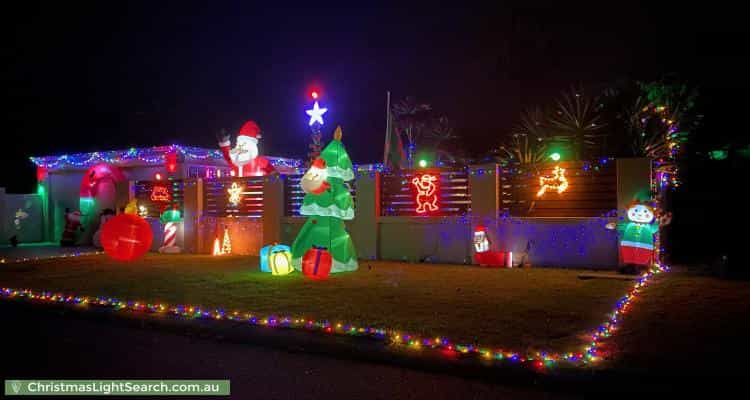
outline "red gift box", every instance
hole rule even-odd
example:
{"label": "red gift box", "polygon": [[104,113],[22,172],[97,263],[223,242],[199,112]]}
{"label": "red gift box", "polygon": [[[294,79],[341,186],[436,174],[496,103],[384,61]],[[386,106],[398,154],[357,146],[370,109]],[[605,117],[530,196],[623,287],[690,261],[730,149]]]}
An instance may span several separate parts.
{"label": "red gift box", "polygon": [[332,265],[332,257],[325,247],[316,247],[314,246],[305,253],[302,260],[302,272],[307,277],[316,280],[322,280],[327,279],[331,271]]}

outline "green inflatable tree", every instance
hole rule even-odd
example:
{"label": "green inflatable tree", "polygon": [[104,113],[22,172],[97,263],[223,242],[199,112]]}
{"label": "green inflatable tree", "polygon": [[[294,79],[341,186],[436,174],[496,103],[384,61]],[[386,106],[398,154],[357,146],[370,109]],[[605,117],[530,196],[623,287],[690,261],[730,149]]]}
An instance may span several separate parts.
{"label": "green inflatable tree", "polygon": [[305,253],[314,246],[326,248],[331,254],[333,259],[331,273],[357,270],[358,266],[356,251],[343,221],[354,219],[353,201],[348,187],[344,182],[354,180],[354,175],[351,161],[341,141],[342,135],[341,127],[337,127],[332,141],[324,148],[319,157],[301,179],[301,186],[306,193],[299,214],[309,216],[292,245],[292,264],[298,271],[302,270],[302,259]]}

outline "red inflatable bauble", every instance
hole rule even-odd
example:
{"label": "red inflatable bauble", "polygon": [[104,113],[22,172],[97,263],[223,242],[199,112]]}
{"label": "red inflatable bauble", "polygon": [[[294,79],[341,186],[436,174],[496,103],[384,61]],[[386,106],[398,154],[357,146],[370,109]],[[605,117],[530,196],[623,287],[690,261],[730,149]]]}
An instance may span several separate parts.
{"label": "red inflatable bauble", "polygon": [[138,259],[144,255],[151,247],[153,236],[150,225],[141,217],[131,214],[119,214],[107,221],[102,228],[101,233],[101,243],[106,254],[112,258],[119,261],[133,261]]}

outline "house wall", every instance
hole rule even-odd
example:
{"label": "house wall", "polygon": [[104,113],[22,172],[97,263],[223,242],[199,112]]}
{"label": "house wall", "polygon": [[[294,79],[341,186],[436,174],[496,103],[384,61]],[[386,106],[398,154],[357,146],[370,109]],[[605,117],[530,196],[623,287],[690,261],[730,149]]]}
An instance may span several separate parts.
{"label": "house wall", "polygon": [[43,185],[48,196],[48,214],[45,219],[47,224],[44,233],[44,240],[54,242],[59,241],[63,231],[65,222],[64,216],[66,207],[72,210],[81,210],[83,230],[78,237],[78,244],[91,244],[93,235],[100,227],[100,220],[99,216],[102,210],[109,208],[113,209],[117,212],[129,202],[128,189],[128,180],[138,180],[153,179],[155,172],[163,172],[163,167],[125,167],[121,169],[127,180],[114,184],[106,181],[99,185],[97,197],[90,207],[80,202],[80,186],[86,170],[62,170],[50,171]]}
{"label": "house wall", "polygon": [[239,255],[258,255],[263,244],[263,221],[258,218],[252,218],[234,217],[220,218],[204,216],[200,221],[197,227],[200,239],[197,253],[211,254],[215,238],[219,238],[220,244],[223,238],[223,232],[224,226],[228,228],[231,241],[232,254]]}
{"label": "house wall", "polygon": [[[509,217],[499,215],[498,170],[496,165],[473,166],[474,171],[482,170],[470,176],[471,200],[471,213],[465,216],[443,217],[402,217],[380,216],[379,174],[357,175],[356,218],[346,224],[361,259],[375,259],[423,262],[473,264],[473,230],[478,224],[486,227],[493,251],[513,251],[516,264],[526,257],[526,261],[536,266],[605,269],[614,269],[619,265],[618,237],[616,231],[605,229],[606,224],[616,220],[616,216],[582,218],[578,217],[553,218]],[[618,203],[624,207],[627,200],[649,187],[650,173],[649,159],[630,159],[617,163]],[[281,243],[291,244],[306,219],[302,217],[282,217],[281,222]],[[275,205],[266,202],[264,211]]]}
{"label": "house wall", "polygon": [[[6,194],[4,188],[0,188],[0,216],[2,219],[0,222],[0,232],[2,232],[0,239],[0,243],[5,244],[10,237],[15,235],[20,242],[39,242],[43,240],[43,221],[44,217],[42,207],[42,203],[43,197],[37,194]],[[22,210],[28,215],[25,219],[20,219],[18,226],[14,223],[17,210]]]}
{"label": "house wall", "polygon": [[471,228],[469,220],[458,217],[381,217],[378,224],[378,250],[379,258],[385,260],[394,260],[414,262],[427,262],[467,264],[471,263]]}
{"label": "house wall", "polygon": [[[616,232],[603,228],[613,218],[510,218],[499,216],[498,175],[496,165],[479,166],[483,173],[470,175],[471,205],[472,213],[462,216],[440,217],[388,217],[380,215],[379,173],[358,174],[356,184],[355,220],[345,221],[360,258],[422,262],[469,264],[473,262],[473,229],[480,224],[486,227],[494,250],[513,251],[517,263],[528,248],[528,260],[532,265],[583,268],[615,268],[618,264],[618,244]],[[202,179],[186,179],[184,223],[179,227],[178,243],[186,252],[210,253],[217,233],[221,239],[224,225],[229,229],[234,254],[257,255],[263,245],[274,242],[291,244],[307,218],[284,216],[284,186],[280,179],[272,177],[264,180],[263,218],[235,217],[212,217],[203,214]],[[45,182],[48,198],[50,223],[43,226],[48,237],[58,240],[62,232],[64,207],[77,208],[79,187],[84,171],[53,171]],[[643,158],[617,162],[618,201],[622,205],[649,184],[650,162]],[[123,169],[129,180],[150,180],[161,167],[137,167]],[[155,219],[150,221],[154,234],[154,250],[161,246],[164,227]],[[115,201],[118,207],[128,201],[128,184],[115,187]]]}
{"label": "house wall", "polygon": [[[47,178],[42,184],[47,195],[46,202],[48,207],[43,218],[42,236],[40,240],[56,242],[60,240],[64,227],[64,219],[65,207],[75,211],[81,209],[80,194],[80,186],[86,171],[85,169],[68,169],[49,171]],[[84,231],[79,233],[78,244],[91,244],[93,235],[100,227],[99,213],[106,208],[112,208],[117,212],[131,200],[127,181],[151,180],[157,172],[164,173],[164,167],[159,165],[153,166],[127,166],[119,168],[126,177],[126,181],[111,185],[107,183],[100,186],[97,198],[90,210],[81,210],[88,214],[82,217]],[[186,171],[189,164],[178,167],[175,178],[180,179]],[[156,246],[158,234],[160,244],[163,233],[161,228],[154,230],[155,235],[154,242]],[[184,240],[184,230],[181,226],[178,238],[178,243]]]}

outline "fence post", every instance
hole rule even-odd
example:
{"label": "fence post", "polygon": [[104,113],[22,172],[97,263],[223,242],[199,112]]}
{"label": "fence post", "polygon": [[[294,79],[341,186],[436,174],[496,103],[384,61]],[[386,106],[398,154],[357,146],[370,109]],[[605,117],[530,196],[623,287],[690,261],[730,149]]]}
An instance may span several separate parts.
{"label": "fence post", "polygon": [[199,219],[202,214],[202,178],[185,179],[183,189],[183,208],[184,212],[183,219],[183,249],[185,253],[200,253],[200,248]]}
{"label": "fence post", "polygon": [[356,181],[356,188],[355,219],[351,221],[346,221],[346,225],[352,237],[360,259],[376,259],[378,255],[378,221],[380,214],[380,198],[379,194],[380,186],[380,172],[372,172],[364,174],[357,173],[355,177]]}
{"label": "fence post", "polygon": [[493,163],[471,166],[469,168],[469,191],[471,198],[471,215],[468,235],[466,234],[468,259],[473,259],[474,247],[472,242],[474,225],[481,224],[487,228],[492,240],[497,241],[498,223],[498,211],[501,205],[501,193],[499,185],[500,175],[499,165]]}
{"label": "fence post", "polygon": [[275,242],[281,242],[281,220],[284,214],[285,203],[284,190],[284,182],[285,176],[279,175],[274,175],[263,178],[263,198],[262,227],[263,245]]}
{"label": "fence post", "polygon": [[473,217],[488,218],[496,218],[499,207],[499,169],[497,164],[484,164],[482,165],[470,166],[469,181],[471,200],[471,213]]}

